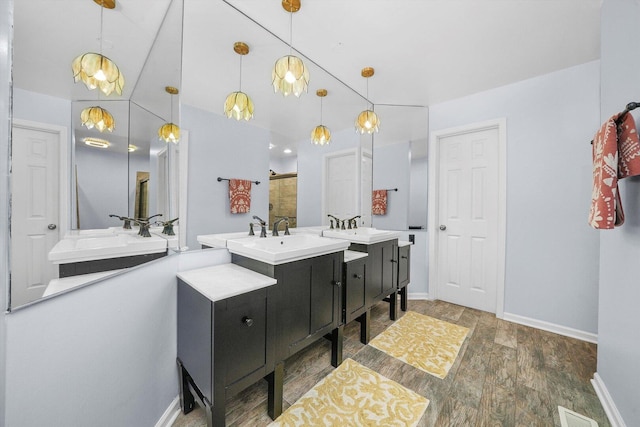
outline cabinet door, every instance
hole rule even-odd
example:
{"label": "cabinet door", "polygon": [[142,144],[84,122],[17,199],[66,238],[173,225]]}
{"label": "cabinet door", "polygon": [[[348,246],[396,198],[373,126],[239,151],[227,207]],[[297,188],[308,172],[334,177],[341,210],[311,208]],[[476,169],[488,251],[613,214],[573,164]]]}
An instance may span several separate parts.
{"label": "cabinet door", "polygon": [[399,256],[398,259],[398,288],[406,286],[410,281],[410,246],[403,246],[398,249]]}
{"label": "cabinet door", "polygon": [[214,303],[214,366],[218,375],[220,364],[224,367],[225,386],[229,386],[254,372],[265,368],[268,362],[267,345],[267,289],[262,289]]}
{"label": "cabinet door", "polygon": [[381,245],[382,285],[382,297],[385,297],[396,290],[397,282],[397,240],[393,240],[391,241],[385,242]]}
{"label": "cabinet door", "polygon": [[366,283],[365,260],[356,260],[345,264],[345,270],[343,284],[344,293],[345,323],[349,322],[359,315],[361,311],[365,309],[366,305],[365,283]]}
{"label": "cabinet door", "polygon": [[311,302],[313,306],[310,322],[310,333],[312,334],[322,329],[330,326],[336,322],[336,309],[339,304],[338,289],[335,282],[341,280],[341,275],[339,271],[336,277],[335,272],[336,257],[318,257],[311,267]]}

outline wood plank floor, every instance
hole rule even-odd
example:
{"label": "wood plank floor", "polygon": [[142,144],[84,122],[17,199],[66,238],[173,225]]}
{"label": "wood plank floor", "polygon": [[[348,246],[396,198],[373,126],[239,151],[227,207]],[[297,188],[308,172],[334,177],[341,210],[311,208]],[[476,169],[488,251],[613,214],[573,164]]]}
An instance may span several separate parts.
{"label": "wood plank floor", "polygon": [[[596,369],[596,345],[497,319],[492,314],[439,301],[409,301],[407,309],[470,328],[470,333],[462,347],[456,361],[445,379],[439,379],[359,342],[359,323],[353,322],[345,326],[344,358],[349,357],[429,399],[430,403],[418,426],[522,426],[561,427],[557,407],[560,405],[596,420],[600,427],[611,426],[590,382]],[[333,370],[330,364],[330,343],[325,340],[321,340],[291,358],[285,362],[284,410]],[[266,426],[272,421],[267,414],[267,383],[263,380],[227,400],[226,425],[231,426]],[[371,338],[376,336],[392,323],[388,317],[388,303],[381,303],[372,308]],[[180,414],[172,427],[194,427],[207,426],[202,411],[199,407],[188,415]]]}

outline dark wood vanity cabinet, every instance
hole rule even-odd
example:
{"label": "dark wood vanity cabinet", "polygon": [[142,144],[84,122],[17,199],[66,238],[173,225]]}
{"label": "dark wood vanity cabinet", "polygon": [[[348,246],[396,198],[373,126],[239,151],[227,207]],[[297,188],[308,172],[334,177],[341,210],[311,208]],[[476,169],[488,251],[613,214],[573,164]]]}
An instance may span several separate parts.
{"label": "dark wood vanity cabinet", "polygon": [[278,283],[272,287],[277,308],[276,321],[276,361],[283,361],[314,342],[318,339],[328,335],[332,342],[332,365],[337,366],[342,362],[342,338],[343,328],[341,316],[342,270],[344,255],[342,251],[277,265],[266,263],[232,253],[232,263],[276,279]]}
{"label": "dark wood vanity cabinet", "polygon": [[400,306],[402,311],[407,311],[407,286],[410,281],[410,273],[411,245],[398,246],[398,255],[397,278],[397,286],[400,297]]}
{"label": "dark wood vanity cabinet", "polygon": [[235,394],[273,372],[275,363],[275,317],[274,300],[270,294],[273,287],[260,289],[218,301],[212,301],[179,279],[178,286],[178,361],[180,368],[182,409],[186,413],[193,409],[194,399],[189,387],[194,390],[204,404],[209,426],[225,426],[225,401],[227,397]]}
{"label": "dark wood vanity cabinet", "polygon": [[343,320],[345,324],[350,322],[356,319],[364,313],[369,307],[367,304],[366,275],[366,257],[344,263],[343,276]]}
{"label": "dark wood vanity cabinet", "polygon": [[396,271],[398,242],[396,238],[391,240],[370,244],[352,243],[348,249],[368,253],[366,264],[366,303],[369,308],[386,297],[396,293],[397,281]]}

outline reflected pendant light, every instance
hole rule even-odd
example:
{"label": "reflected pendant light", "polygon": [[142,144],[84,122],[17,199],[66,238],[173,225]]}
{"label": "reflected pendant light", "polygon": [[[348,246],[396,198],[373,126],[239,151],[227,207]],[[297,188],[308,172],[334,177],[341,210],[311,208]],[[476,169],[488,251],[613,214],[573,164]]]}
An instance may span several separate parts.
{"label": "reflected pendant light", "polygon": [[242,77],[242,57],[250,52],[247,44],[243,42],[236,42],[234,45],[234,50],[240,57],[240,78],[239,91],[233,92],[227,96],[224,106],[224,112],[228,118],[234,117],[237,120],[243,119],[248,121],[253,117],[254,107],[253,103],[250,97],[241,91]]}
{"label": "reflected pendant light", "polygon": [[111,60],[102,54],[103,36],[103,12],[104,8],[113,9],[115,6],[115,0],[95,0],[93,1],[101,6],[100,23],[100,53],[96,53],[90,52],[80,55],[73,60],[72,67],[74,82],[82,81],[90,91],[98,87],[107,97],[114,91],[121,96],[125,82],[124,77],[115,63]]}
{"label": "reflected pendant light", "polygon": [[159,128],[158,133],[159,138],[167,143],[170,142],[177,144],[180,138],[180,127],[173,123],[173,95],[179,94],[179,90],[175,87],[167,86],[164,90],[171,95],[171,122],[165,124]]}
{"label": "reflected pendant light", "polygon": [[97,106],[82,109],[81,116],[81,124],[89,129],[95,128],[101,132],[105,130],[112,132],[115,126],[115,122],[113,116],[104,108]]}
{"label": "reflected pendant light", "polygon": [[368,108],[369,101],[368,100],[369,96],[368,89],[368,78],[374,75],[374,69],[371,67],[367,67],[361,70],[361,75],[367,79],[367,94],[366,98],[367,102],[367,109],[361,112],[358,116],[355,123],[356,131],[362,134],[366,133],[370,134],[374,132],[378,132],[380,123],[379,119],[377,115],[373,110]]}
{"label": "reflected pendant light", "polygon": [[326,89],[319,89],[316,93],[319,98],[320,96],[321,109],[320,107],[321,115],[320,125],[314,128],[311,134],[311,139],[314,144],[318,145],[322,145],[329,144],[331,137],[331,132],[327,127],[322,124],[322,100],[328,93]]}
{"label": "reflected pendant light", "polygon": [[300,0],[282,0],[282,6],[286,11],[290,13],[290,44],[289,42],[290,53],[277,60],[272,71],[272,83],[275,92],[281,92],[285,97],[292,93],[298,98],[303,92],[308,92],[309,73],[302,60],[292,54],[292,19],[293,13],[297,12],[301,7]]}

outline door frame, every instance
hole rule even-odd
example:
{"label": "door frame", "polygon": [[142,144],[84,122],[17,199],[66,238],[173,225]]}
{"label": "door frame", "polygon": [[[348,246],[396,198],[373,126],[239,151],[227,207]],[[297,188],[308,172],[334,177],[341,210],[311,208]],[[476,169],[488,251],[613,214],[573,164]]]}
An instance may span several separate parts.
{"label": "door frame", "polygon": [[437,203],[439,196],[438,190],[439,182],[440,141],[444,138],[474,132],[492,129],[498,129],[498,203],[497,248],[496,317],[502,319],[504,315],[504,302],[506,251],[506,149],[507,142],[506,118],[497,119],[454,127],[431,132],[429,140],[428,161],[428,219],[427,224],[429,253],[428,257],[429,265],[429,276],[428,281],[429,299],[434,300],[438,298],[437,287],[439,273],[438,268],[438,231],[437,227],[439,223]]}
{"label": "door frame", "polygon": [[[67,127],[51,124],[13,118],[11,125],[17,128],[32,130],[50,133],[58,135],[58,154],[59,158],[58,165],[59,194],[58,219],[58,228],[60,238],[64,237],[68,231],[70,226],[70,210],[69,197],[71,185],[69,178],[69,153],[70,151]],[[10,184],[10,190],[13,186],[12,180]]]}

